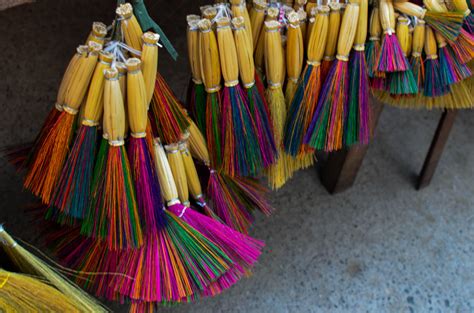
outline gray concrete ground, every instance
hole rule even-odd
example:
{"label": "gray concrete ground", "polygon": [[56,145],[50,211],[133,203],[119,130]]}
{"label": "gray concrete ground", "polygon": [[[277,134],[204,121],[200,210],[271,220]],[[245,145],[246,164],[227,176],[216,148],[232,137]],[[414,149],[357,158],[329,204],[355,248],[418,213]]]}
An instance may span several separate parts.
{"label": "gray concrete ground", "polygon": [[[370,148],[354,188],[340,195],[330,196],[321,185],[315,169],[302,171],[280,191],[272,194],[272,201],[277,210],[271,218],[259,218],[252,231],[253,235],[266,241],[267,247],[252,276],[218,297],[172,308],[164,308],[161,312],[282,312],[474,312],[474,225],[474,167],[472,131],[474,127],[474,112],[463,112],[459,116],[431,187],[419,192],[414,190],[414,177],[420,168],[440,114],[436,111],[406,111],[387,107],[381,118],[375,141]],[[0,107],[3,113],[0,123],[0,142],[2,146],[31,140],[36,134],[52,104],[61,74],[75,46],[86,36],[91,22],[98,19],[108,22],[113,15],[114,1],[70,0],[41,0],[37,3],[0,12],[0,78]],[[184,14],[197,11],[197,1],[149,1],[151,10],[177,47],[182,57],[179,63],[172,63],[163,50],[159,68],[178,94],[183,95],[188,75],[185,57]],[[5,160],[0,159],[0,220],[15,235],[33,243],[40,243],[41,239],[21,209],[32,197],[22,190],[20,180]],[[111,305],[116,312],[126,312],[125,306]]]}

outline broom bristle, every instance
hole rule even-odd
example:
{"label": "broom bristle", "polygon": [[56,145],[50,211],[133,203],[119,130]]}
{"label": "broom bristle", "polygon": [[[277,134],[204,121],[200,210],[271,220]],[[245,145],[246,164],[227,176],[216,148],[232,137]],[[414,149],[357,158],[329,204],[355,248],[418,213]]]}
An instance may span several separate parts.
{"label": "broom bristle", "polygon": [[190,91],[187,102],[190,110],[191,111],[199,129],[200,129],[202,133],[205,133],[206,127],[206,94],[204,84],[200,83],[195,83],[192,79],[189,86]]}
{"label": "broom bristle", "polygon": [[222,161],[221,126],[221,97],[219,91],[211,93],[208,93],[207,97],[206,110],[206,136],[207,146],[210,153],[211,164],[217,168],[221,167]]}
{"label": "broom bristle", "polygon": [[318,150],[332,151],[337,150],[342,148],[343,127],[345,115],[345,107],[347,103],[349,74],[348,71],[348,61],[337,60],[334,64],[322,88],[316,111],[309,127],[305,135],[304,143]]}
{"label": "broom bristle", "polygon": [[303,139],[315,110],[317,103],[321,86],[320,75],[320,65],[308,65],[305,70],[289,109],[285,127],[283,144],[287,153],[294,157],[303,152]]}
{"label": "broom bristle", "polygon": [[470,62],[474,57],[474,35],[469,34],[466,30],[462,29],[459,35],[456,40],[452,41],[447,41],[452,48],[454,52],[459,59],[463,64]]}
{"label": "broom bristle", "polygon": [[427,10],[424,16],[426,23],[448,40],[456,40],[460,33],[463,23],[463,13],[459,12],[434,12]]}
{"label": "broom bristle", "polygon": [[61,174],[62,169],[68,153],[70,144],[74,133],[76,116],[63,111],[43,136],[39,137],[38,146],[31,160],[24,182],[24,187],[29,190],[35,195],[41,198],[42,202],[46,204],[50,203],[52,195]]}
{"label": "broom bristle", "polygon": [[164,213],[159,208],[163,207],[162,201],[160,195],[160,189],[154,168],[152,156],[147,143],[146,138],[139,138],[131,137],[129,143],[128,152],[132,173],[133,180],[135,184],[136,196],[140,219],[143,223],[144,231],[147,234],[155,235],[158,229],[165,226]]}
{"label": "broom bristle", "polygon": [[52,205],[62,213],[71,217],[80,219],[84,218],[84,210],[88,203],[90,195],[90,189],[95,161],[97,145],[97,126],[91,126],[81,125],[70,153],[64,167],[52,200]]}
{"label": "broom bristle", "polygon": [[369,144],[370,134],[370,121],[369,92],[369,84],[364,51],[354,50],[351,55],[350,62],[349,88],[348,109],[345,122],[344,139],[344,145],[349,146],[358,143],[365,145]]}
{"label": "broom bristle", "polygon": [[19,172],[23,170],[27,165],[28,156],[29,156],[34,146],[34,142],[30,142],[30,143],[8,146],[0,149],[0,153],[4,155],[9,163]]}
{"label": "broom bristle", "polygon": [[397,38],[394,34],[385,33],[377,60],[377,66],[376,64],[377,71],[383,72],[387,72],[406,71],[409,67],[408,61],[404,55]]}
{"label": "broom bristle", "polygon": [[140,247],[143,243],[142,229],[138,213],[137,203],[130,170],[130,166],[124,146],[109,146],[104,178],[100,178],[95,190],[93,191],[91,199],[81,231],[84,234],[97,239],[106,241],[109,249],[113,250],[136,247]]}
{"label": "broom bristle", "polygon": [[322,62],[321,61],[320,69],[321,67],[320,72],[321,82],[324,82],[328,75],[333,63],[335,59],[336,58],[324,58]]}
{"label": "broom bristle", "polygon": [[224,148],[223,170],[231,175],[252,176],[259,174],[263,167],[263,159],[260,151],[256,126],[251,114],[245,95],[239,84],[233,87],[225,87],[223,94],[222,123],[222,129]]}
{"label": "broom bristle", "polygon": [[424,84],[424,78],[425,74],[424,67],[424,63],[421,54],[418,56],[412,56],[410,62],[410,64],[412,71],[414,77],[418,88],[419,93],[423,90]]}
{"label": "broom bristle", "polygon": [[450,91],[449,87],[444,80],[440,72],[440,67],[438,59],[428,58],[425,62],[425,76],[424,91],[424,95],[428,97],[437,97],[445,94]]}
{"label": "broom bristle", "polygon": [[471,76],[472,74],[470,69],[467,65],[460,62],[458,58],[456,58],[455,54],[450,46],[445,46],[439,49],[438,49],[440,68],[441,75],[443,75],[443,81],[450,85],[461,81]]}

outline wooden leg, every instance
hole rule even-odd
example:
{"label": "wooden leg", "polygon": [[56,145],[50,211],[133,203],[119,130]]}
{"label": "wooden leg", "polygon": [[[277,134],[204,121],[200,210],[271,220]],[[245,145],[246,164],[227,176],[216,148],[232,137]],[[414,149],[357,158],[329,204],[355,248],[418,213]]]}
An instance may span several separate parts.
{"label": "wooden leg", "polygon": [[[368,146],[355,146],[350,148],[335,152],[329,154],[327,160],[321,169],[320,176],[322,183],[328,191],[332,194],[338,193],[348,189],[352,186],[368,149]],[[372,134],[374,134],[380,116],[383,109],[383,104],[371,98],[372,106],[371,128]]]}
{"label": "wooden leg", "polygon": [[442,115],[430,146],[428,153],[426,157],[420,174],[418,180],[416,187],[418,190],[428,186],[430,183],[442,154],[446,143],[455,120],[457,114],[457,110],[445,110]]}

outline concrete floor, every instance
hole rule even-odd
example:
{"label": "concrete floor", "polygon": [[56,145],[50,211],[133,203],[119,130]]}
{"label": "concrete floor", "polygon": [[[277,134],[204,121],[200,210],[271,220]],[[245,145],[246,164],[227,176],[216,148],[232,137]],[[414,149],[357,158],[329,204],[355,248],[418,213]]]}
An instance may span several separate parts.
{"label": "concrete floor", "polygon": [[[405,111],[387,107],[382,115],[376,137],[369,151],[354,187],[343,194],[330,196],[321,185],[315,168],[301,172],[280,191],[271,195],[277,211],[271,218],[259,218],[252,231],[253,235],[266,241],[267,247],[251,278],[244,280],[221,296],[196,303],[172,308],[165,308],[160,312],[263,312],[474,312],[474,210],[474,147],[472,137],[474,126],[474,112],[463,112],[459,116],[434,179],[430,187],[420,192],[413,190],[414,179],[421,165],[440,115],[438,111]],[[0,107],[3,114],[0,124],[0,146],[25,142],[34,138],[53,102],[60,77],[75,46],[85,38],[91,22],[95,20],[111,21],[115,1],[69,0],[41,0],[37,3],[0,12],[0,58]],[[171,62],[165,51],[161,51],[160,70],[180,96],[184,93],[188,72],[185,58],[184,17],[205,1],[149,1],[151,10],[177,47],[182,57],[179,63]],[[22,208],[33,198],[22,190],[20,180],[5,160],[0,159],[0,220],[12,234],[33,243],[40,243],[41,239]],[[127,308],[112,304],[114,311],[125,312]]]}

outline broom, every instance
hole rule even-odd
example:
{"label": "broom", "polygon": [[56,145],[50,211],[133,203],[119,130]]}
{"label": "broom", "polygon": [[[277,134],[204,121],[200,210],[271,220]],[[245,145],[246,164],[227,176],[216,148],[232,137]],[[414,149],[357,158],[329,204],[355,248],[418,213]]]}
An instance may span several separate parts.
{"label": "broom", "polygon": [[288,14],[287,18],[288,22],[287,35],[286,63],[287,69],[287,78],[285,96],[286,103],[290,103],[296,91],[299,78],[301,74],[304,56],[304,43],[300,26],[297,19],[297,13],[293,11]]}
{"label": "broom", "polygon": [[255,122],[250,111],[248,101],[241,86],[239,84],[239,71],[237,53],[235,42],[230,25],[230,19],[225,17],[217,20],[217,39],[222,72],[225,83],[222,98],[222,119],[221,126],[222,130],[223,156],[222,167],[224,171],[230,175],[249,176],[254,176],[260,173],[264,166],[264,160],[259,147],[258,134]]}
{"label": "broom", "polygon": [[349,77],[348,100],[347,112],[345,112],[344,143],[346,147],[356,144],[368,145],[370,137],[370,119],[369,92],[369,83],[367,66],[365,56],[365,43],[367,35],[368,11],[368,0],[360,0],[358,22],[357,28],[354,41],[353,50],[350,56],[349,64],[350,72]]}
{"label": "broom", "polygon": [[199,20],[195,20],[195,17],[200,18],[197,16],[188,16],[187,40],[188,56],[192,77],[188,87],[188,91],[187,104],[195,119],[199,128],[204,133],[206,129],[206,94],[204,85],[202,81],[200,63],[199,36],[199,31],[198,24]]}
{"label": "broom", "polygon": [[425,62],[425,76],[424,91],[424,95],[430,97],[437,97],[445,94],[449,92],[450,90],[448,83],[444,78],[440,72],[440,68],[437,51],[437,47],[436,40],[434,32],[430,26],[426,26],[425,40],[424,49],[426,57]]}
{"label": "broom", "polygon": [[263,25],[265,18],[265,12],[268,6],[267,0],[254,0],[252,8],[250,12],[249,11],[252,34],[253,52],[257,47],[257,43],[260,35],[262,31]]}
{"label": "broom", "polygon": [[313,31],[308,46],[308,58],[306,66],[298,85],[297,90],[289,108],[288,115],[285,126],[284,139],[285,152],[294,157],[310,152],[307,147],[303,146],[303,140],[317,107],[321,85],[321,63],[326,45],[329,25],[329,6],[321,6],[317,15]]}
{"label": "broom", "polygon": [[247,233],[253,218],[251,214],[253,210],[257,209],[266,215],[270,215],[273,209],[266,200],[266,196],[267,190],[258,184],[257,180],[239,177],[231,177],[222,172],[212,169],[212,165],[204,138],[197,128],[193,122],[189,128],[189,136],[187,140],[191,154],[209,168],[209,178],[207,188],[207,193],[212,203],[216,213],[224,223],[242,233]]}
{"label": "broom", "polygon": [[[218,245],[232,260],[234,264],[231,273],[225,275],[206,289],[203,294],[214,296],[238,281],[237,280],[242,275],[249,274],[251,269],[258,259],[264,244],[263,242],[242,234],[234,230],[218,221],[192,210],[189,206],[188,193],[188,185],[184,161],[177,144],[173,144],[165,147],[172,176],[167,172],[167,181],[172,185],[170,197],[173,196],[174,200],[177,194],[183,205],[181,205],[177,202],[168,208],[174,213],[198,231]],[[184,204],[188,201],[188,205]]]}
{"label": "broom", "polygon": [[393,5],[396,10],[402,13],[424,20],[428,26],[440,33],[444,37],[450,40],[454,40],[459,36],[463,21],[463,13],[459,12],[447,12],[447,10],[443,11],[440,5],[431,0],[422,1],[428,9],[425,9],[411,2],[402,2],[396,1]]}
{"label": "broom", "polygon": [[[254,54],[254,59],[256,70],[261,79],[263,79],[265,72],[265,59],[264,55],[265,49],[265,27],[262,27],[255,49]],[[267,14],[265,18],[265,22],[272,21],[277,21],[280,12],[278,8],[274,7],[268,7]]]}
{"label": "broom", "polygon": [[376,65],[377,70],[381,72],[391,72],[406,71],[409,67],[408,61],[404,55],[397,38],[395,35],[395,16],[393,4],[390,0],[380,0],[379,7],[380,21],[383,29],[384,35],[381,46]]}
{"label": "broom", "polygon": [[335,59],[337,40],[339,36],[339,32],[341,19],[341,4],[336,2],[330,2],[329,5],[330,8],[329,23],[326,46],[325,47],[323,60],[321,64],[321,80],[323,83],[328,74],[332,64]]}
{"label": "broom", "polygon": [[206,107],[206,131],[205,131],[208,149],[211,153],[210,157],[213,165],[218,168],[220,168],[222,161],[221,126],[221,102],[220,85],[221,79],[220,62],[217,41],[214,33],[211,29],[211,23],[208,19],[203,19],[197,24],[200,30],[199,37],[200,59],[201,76],[207,92]]}
{"label": "broom", "polygon": [[[406,71],[393,72],[388,74],[388,88],[390,93],[393,97],[398,98],[402,96],[407,96],[414,95],[418,93],[418,86],[412,71],[409,66]],[[406,58],[409,54],[409,48],[410,44],[409,39],[409,20],[404,17],[399,17],[396,30],[396,35],[402,51]]]}
{"label": "broom", "polygon": [[82,312],[81,306],[53,287],[37,278],[19,273],[10,272],[0,268],[0,288],[2,292],[0,292],[0,310],[3,312]]}
{"label": "broom", "polygon": [[348,68],[349,54],[355,38],[358,21],[359,11],[359,2],[351,1],[346,7],[341,24],[337,50],[337,59],[334,63],[322,88],[318,103],[310,124],[305,135],[303,142],[316,149],[330,152],[342,148],[344,123],[347,114],[346,109],[348,102],[349,77]]}
{"label": "broom", "polygon": [[[104,103],[104,120],[108,134],[109,146],[103,157],[107,155],[105,164],[103,164],[102,173],[98,172],[99,177],[92,190],[91,198],[85,214],[85,218],[81,228],[81,233],[91,237],[106,241],[108,249],[113,250],[142,246],[143,242],[142,228],[140,223],[136,197],[129,162],[124,145],[124,122],[125,118],[124,105],[118,77],[117,69],[105,70]],[[139,65],[139,60],[133,59],[126,64],[129,70],[128,80],[132,73]],[[133,94],[127,81],[127,88],[128,98]]]}
{"label": "broom", "polygon": [[[131,135],[128,145],[128,157],[130,161],[130,167],[136,192],[136,197],[139,215],[141,223],[144,227],[144,232],[155,236],[159,228],[164,226],[164,221],[163,212],[159,210],[162,206],[160,195],[160,188],[156,179],[156,174],[154,170],[152,155],[147,142],[147,110],[146,88],[143,75],[140,69],[141,61],[134,58],[129,58],[126,63],[128,69],[127,82],[127,102]],[[149,55],[150,59],[158,59],[157,50],[153,55]],[[148,62],[155,63],[147,58],[143,63]],[[157,48],[156,44],[157,38],[155,38],[154,45]],[[141,58],[145,58],[145,53],[143,53]]]}
{"label": "broom", "polygon": [[237,50],[237,55],[240,77],[243,86],[246,92],[250,111],[253,112],[253,116],[256,126],[258,137],[258,142],[263,161],[263,167],[266,168],[275,162],[277,155],[277,151],[273,136],[273,129],[269,115],[268,105],[265,100],[265,96],[259,92],[259,88],[257,88],[255,77],[256,77],[252,48],[244,30],[244,20],[242,17],[232,18],[232,23],[234,31],[234,38]]}
{"label": "broom", "polygon": [[442,81],[446,83],[446,85],[451,85],[459,82],[471,76],[472,74],[470,69],[467,65],[460,62],[452,49],[448,44],[444,37],[442,37],[439,33],[435,33],[436,40],[438,45],[438,54],[439,58],[440,72],[442,76]]}
{"label": "broom", "polygon": [[242,30],[246,33],[247,39],[250,45],[250,47],[254,47],[252,25],[248,10],[247,9],[246,5],[245,0],[229,0],[229,1],[231,5],[232,17],[242,17],[244,21],[245,28]]}
{"label": "broom", "polygon": [[74,132],[76,116],[80,105],[84,97],[90,82],[98,57],[98,53],[102,46],[90,41],[90,52],[82,54],[75,65],[64,94],[64,99],[65,103],[62,107],[62,110],[57,117],[48,118],[47,124],[43,125],[50,127],[41,131],[36,141],[35,146],[24,181],[24,187],[29,190],[35,195],[41,198],[43,203],[49,204],[62,170]]}
{"label": "broom", "polygon": [[369,25],[369,31],[370,35],[369,40],[366,44],[365,50],[368,75],[370,79],[370,85],[372,89],[377,90],[385,90],[385,82],[386,74],[377,70],[377,59],[380,53],[381,46],[380,41],[382,31],[382,27],[380,22],[380,18],[378,6],[372,9]]}
{"label": "broom", "polygon": [[[293,170],[290,166],[290,157],[283,151],[283,141],[284,124],[286,117],[286,105],[282,87],[284,80],[282,75],[283,59],[284,57],[281,40],[281,36],[279,31],[280,23],[276,21],[265,22],[265,57],[267,85],[266,96],[273,122],[274,136],[275,143],[278,148],[278,158],[275,164],[269,167],[267,171],[268,181],[269,186],[273,189],[277,189],[283,186],[288,179],[292,176]],[[298,14],[295,11],[291,16],[293,23],[298,23]]]}
{"label": "broom", "polygon": [[71,282],[64,276],[53,269],[43,261],[15,241],[6,231],[1,224],[0,227],[0,241],[4,250],[8,255],[11,261],[24,273],[40,277],[46,281],[49,285],[53,286],[71,301],[78,304],[80,309],[89,312],[105,312],[109,311],[94,299]]}
{"label": "broom", "polygon": [[425,38],[425,24],[424,20],[418,20],[414,28],[413,38],[412,45],[412,52],[410,61],[410,65],[417,84],[419,94],[423,90],[424,84],[424,78],[425,74],[424,67],[424,62],[422,58],[422,55]]}
{"label": "broom", "polygon": [[84,118],[76,136],[74,143],[64,166],[53,197],[51,201],[52,205],[62,213],[72,217],[80,219],[84,218],[84,209],[90,197],[90,187],[95,161],[98,133],[98,126],[102,116],[103,108],[104,70],[109,69],[114,57],[111,53],[101,52],[99,56],[99,62],[94,71],[84,108]]}

